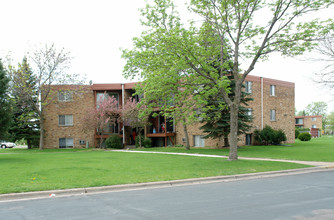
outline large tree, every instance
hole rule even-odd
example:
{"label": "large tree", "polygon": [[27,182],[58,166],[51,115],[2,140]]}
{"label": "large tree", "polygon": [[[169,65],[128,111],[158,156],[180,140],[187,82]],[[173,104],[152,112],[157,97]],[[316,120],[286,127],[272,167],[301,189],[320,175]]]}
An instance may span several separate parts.
{"label": "large tree", "polygon": [[[50,45],[52,46],[46,45],[31,50],[28,54],[29,62],[33,71],[32,75],[35,80],[33,85],[27,83],[27,78],[29,75],[17,70],[13,65],[9,65],[11,79],[18,93],[19,99],[31,105],[38,116],[40,131],[39,149],[43,149],[44,124],[43,115],[43,109],[53,102],[57,99],[57,91],[52,90],[52,84],[77,84],[82,82],[79,75],[69,74],[65,71],[68,69],[71,59],[70,54],[63,49],[58,50],[54,44]],[[37,90],[37,99],[35,99]]]}
{"label": "large tree", "polygon": [[7,76],[7,74],[2,62],[0,58],[0,140],[3,140],[8,137],[8,133],[7,132],[9,128],[11,121],[11,107],[8,94],[8,87],[9,79]]}
{"label": "large tree", "polygon": [[331,89],[333,89],[334,87],[334,34],[330,35],[328,35],[326,39],[321,40],[319,44],[316,48],[316,52],[321,55],[316,59],[314,60],[319,61],[324,64],[324,67],[321,71],[317,73],[317,77],[316,81],[321,84],[323,84],[327,86]]}
{"label": "large tree", "polygon": [[11,93],[13,102],[13,122],[11,127],[10,132],[12,139],[16,140],[25,139],[27,142],[28,149],[32,148],[33,145],[38,145],[39,137],[39,118],[37,112],[34,108],[33,103],[36,103],[38,99],[38,95],[36,85],[36,80],[34,77],[32,69],[31,69],[26,57],[25,56],[22,62],[23,63],[19,63],[15,75],[26,79],[26,86],[30,88],[32,92],[32,102],[28,102],[24,99],[22,99],[20,92],[22,90],[14,85],[12,85]]}
{"label": "large tree", "polygon": [[[238,113],[241,100],[242,85],[249,73],[253,71],[257,62],[262,59],[266,59],[271,52],[279,52],[284,55],[291,56],[299,55],[313,48],[316,44],[314,40],[328,33],[328,29],[333,28],[333,24],[330,20],[326,22],[315,19],[298,19],[311,12],[316,11],[334,4],[332,0],[243,0],[236,1],[226,0],[190,0],[190,11],[202,17],[202,25],[195,21],[183,26],[171,0],[155,0],[153,4],[146,7],[142,12],[145,19],[141,23],[147,27],[140,37],[134,39],[134,49],[130,51],[123,51],[123,57],[127,59],[127,64],[125,68],[125,76],[139,75],[145,80],[158,69],[162,67],[169,67],[173,70],[183,70],[183,73],[195,75],[204,80],[208,80],[217,85],[212,91],[222,96],[230,111],[230,147],[229,160],[237,160],[238,122]],[[212,62],[222,67],[227,64],[222,58],[219,64],[214,58],[218,56],[222,57],[227,51],[232,54],[233,64],[232,72],[235,85],[235,97],[229,98],[226,83],[227,79],[223,77],[223,72],[213,68]],[[171,73],[167,70],[166,74]]]}
{"label": "large tree", "polygon": [[[225,105],[222,97],[218,96],[211,96],[208,101],[206,105],[202,108],[202,112],[201,116],[203,117],[201,121],[204,122],[204,125],[200,127],[206,134],[203,138],[217,138],[219,139],[224,138],[224,147],[228,147],[229,145],[228,137],[230,133],[230,115],[229,106]],[[248,102],[254,100],[249,97],[247,93],[243,91],[241,97],[241,105],[239,106],[238,119],[238,134],[244,134],[248,132],[251,127],[250,123],[253,118],[251,115],[251,109],[247,108]],[[229,93],[229,97],[233,98],[234,94],[234,81],[231,79],[231,92]],[[232,79],[231,75],[227,77]],[[222,104],[225,107],[220,108]]]}

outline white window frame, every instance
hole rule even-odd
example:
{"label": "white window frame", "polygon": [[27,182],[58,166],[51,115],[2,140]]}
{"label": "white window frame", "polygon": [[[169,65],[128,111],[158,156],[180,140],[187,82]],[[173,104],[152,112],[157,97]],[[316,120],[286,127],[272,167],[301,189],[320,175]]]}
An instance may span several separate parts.
{"label": "white window frame", "polygon": [[73,126],[73,115],[59,115],[58,120],[58,125],[61,126]]}
{"label": "white window frame", "polygon": [[248,93],[252,93],[252,81],[246,81],[245,84],[245,92]]}
{"label": "white window frame", "polygon": [[270,85],[270,96],[276,96],[276,86],[274,85]]}
{"label": "white window frame", "polygon": [[73,138],[59,138],[59,148],[73,148],[74,146]]}
{"label": "white window frame", "polygon": [[73,93],[70,91],[58,91],[58,101],[63,102],[69,102],[73,100]]}
{"label": "white window frame", "polygon": [[271,109],[270,112],[270,121],[276,121],[276,110],[275,109]]}
{"label": "white window frame", "polygon": [[205,139],[203,137],[205,136],[199,135],[193,135],[194,147],[205,147]]}

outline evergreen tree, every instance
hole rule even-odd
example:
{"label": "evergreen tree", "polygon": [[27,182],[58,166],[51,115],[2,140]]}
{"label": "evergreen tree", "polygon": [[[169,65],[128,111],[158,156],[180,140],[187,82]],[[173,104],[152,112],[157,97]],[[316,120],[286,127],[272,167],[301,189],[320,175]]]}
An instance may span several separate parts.
{"label": "evergreen tree", "polygon": [[[24,139],[27,141],[28,149],[32,148],[32,146],[38,146],[39,136],[39,127],[38,114],[34,108],[32,102],[28,102],[19,95],[20,90],[16,89],[15,84],[12,89],[12,93],[14,102],[14,107],[13,111],[14,115],[13,120],[13,124],[10,130],[11,136],[12,134],[12,139],[17,140]],[[37,102],[37,94],[36,81],[34,77],[33,72],[29,65],[26,57],[25,56],[21,64],[18,64],[18,69],[14,71],[16,71],[15,75],[25,79],[25,86],[29,88],[32,91],[34,91],[32,96],[30,98],[33,102]]]}
{"label": "evergreen tree", "polygon": [[[208,134],[203,138],[224,138],[224,148],[229,146],[228,136],[230,132],[230,110],[228,106],[224,103],[223,98],[218,95],[209,97],[208,101],[203,110],[205,116],[202,120],[205,124],[199,128]],[[242,91],[241,96],[241,105],[239,106],[238,117],[238,134],[245,134],[251,127],[248,123],[252,121],[252,116],[248,114],[247,103],[253,99],[247,96],[248,94]],[[229,98],[233,99],[235,94],[234,93],[235,84],[233,80],[233,75],[230,75],[227,77],[231,80]]]}
{"label": "evergreen tree", "polygon": [[7,91],[8,87],[9,79],[6,75],[6,71],[3,66],[1,59],[0,60],[0,140],[2,140],[7,139],[8,135],[8,130],[10,125],[11,119],[11,107]]}

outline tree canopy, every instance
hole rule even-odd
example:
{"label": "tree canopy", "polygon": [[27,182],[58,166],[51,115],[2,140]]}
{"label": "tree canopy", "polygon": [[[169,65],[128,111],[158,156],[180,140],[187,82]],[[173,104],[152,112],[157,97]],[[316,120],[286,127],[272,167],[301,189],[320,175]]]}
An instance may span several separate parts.
{"label": "tree canopy", "polygon": [[[157,74],[166,74],[166,79],[175,80],[175,75],[189,78],[192,86],[205,84],[209,81],[216,85],[203,94],[207,96],[217,94],[221,95],[230,110],[230,149],[229,160],[237,160],[238,112],[241,101],[242,84],[249,73],[253,71],[256,63],[260,60],[267,59],[269,54],[273,52],[279,52],[284,55],[289,56],[299,55],[314,48],[317,43],[316,40],[329,33],[333,26],[332,20],[322,21],[318,19],[299,19],[311,12],[320,10],[334,4],[333,0],[275,0],[271,1],[263,0],[242,0],[238,1],[222,0],[191,0],[189,8],[191,12],[196,14],[200,19],[183,24],[171,0],[154,0],[153,5],[147,5],[142,11],[142,23],[146,28],[142,35],[133,39],[134,45],[133,50],[123,50],[123,57],[127,62],[124,69],[124,76],[130,78],[138,76],[145,81],[148,81]],[[232,74],[235,82],[235,97],[229,97],[229,80],[223,75],[223,69],[228,64],[225,59],[216,60],[217,56],[224,57],[225,54],[231,54],[233,62]]]}

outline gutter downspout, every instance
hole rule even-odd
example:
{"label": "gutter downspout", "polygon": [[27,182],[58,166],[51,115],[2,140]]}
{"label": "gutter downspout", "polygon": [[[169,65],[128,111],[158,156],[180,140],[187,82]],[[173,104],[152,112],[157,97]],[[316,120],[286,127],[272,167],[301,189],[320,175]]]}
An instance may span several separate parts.
{"label": "gutter downspout", "polygon": [[260,77],[261,91],[261,129],[263,129],[264,123],[264,119],[263,110],[264,106],[263,101],[263,90],[264,90],[263,86],[264,88],[263,83],[263,77]]}
{"label": "gutter downspout", "polygon": [[[124,111],[124,99],[125,101],[124,92],[124,84],[120,84],[122,85],[122,108]],[[123,146],[125,143],[125,127],[123,122],[123,129],[122,127],[123,132],[122,137],[123,135]]]}

